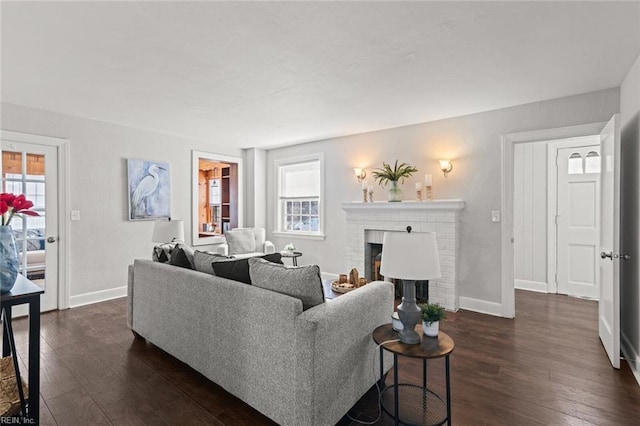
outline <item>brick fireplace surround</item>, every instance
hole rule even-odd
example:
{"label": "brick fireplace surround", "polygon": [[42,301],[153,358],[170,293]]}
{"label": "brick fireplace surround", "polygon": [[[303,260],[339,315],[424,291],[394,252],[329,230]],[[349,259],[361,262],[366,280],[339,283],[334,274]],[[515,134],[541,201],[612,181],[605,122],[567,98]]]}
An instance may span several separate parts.
{"label": "brick fireplace surround", "polygon": [[370,266],[366,259],[370,254],[369,244],[382,244],[384,231],[393,231],[406,232],[406,226],[412,226],[412,232],[435,232],[439,253],[442,278],[429,281],[429,297],[431,302],[438,302],[448,310],[456,311],[459,307],[457,264],[459,241],[460,212],[465,206],[464,201],[456,199],[424,202],[406,201],[397,203],[381,202],[367,203],[357,202],[341,204],[346,214],[347,229],[346,242],[346,271],[354,267],[361,271],[366,271]]}

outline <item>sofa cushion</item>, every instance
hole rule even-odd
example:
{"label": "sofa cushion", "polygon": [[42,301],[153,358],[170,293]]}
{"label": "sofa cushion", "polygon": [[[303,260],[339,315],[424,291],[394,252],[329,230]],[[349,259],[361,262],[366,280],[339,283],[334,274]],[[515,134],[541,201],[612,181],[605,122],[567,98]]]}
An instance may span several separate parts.
{"label": "sofa cushion", "polygon": [[212,267],[212,262],[222,261],[230,259],[228,256],[197,250],[195,250],[193,257],[194,269],[197,271],[207,273],[211,275],[216,275]]}
{"label": "sofa cushion", "polygon": [[[241,259],[236,259],[220,261],[214,261],[212,265],[215,275],[248,284],[252,284],[252,282],[249,271],[249,258],[243,258]],[[263,260],[268,263],[282,264],[281,256],[280,253],[273,253],[262,256],[258,258]]]}
{"label": "sofa cushion", "polygon": [[236,229],[229,231],[224,234],[229,248],[229,253],[230,255],[247,253],[256,251],[256,243],[253,229]]}
{"label": "sofa cushion", "polygon": [[178,245],[172,252],[168,264],[180,267],[190,269],[194,269],[190,260],[189,260],[185,246]]}
{"label": "sofa cushion", "polygon": [[321,277],[320,274],[320,268],[316,265],[311,265],[292,268],[268,262],[260,258],[252,258],[248,260],[251,280],[253,285],[270,290],[292,296],[301,300],[303,304],[303,311],[315,306],[321,304],[325,301]]}

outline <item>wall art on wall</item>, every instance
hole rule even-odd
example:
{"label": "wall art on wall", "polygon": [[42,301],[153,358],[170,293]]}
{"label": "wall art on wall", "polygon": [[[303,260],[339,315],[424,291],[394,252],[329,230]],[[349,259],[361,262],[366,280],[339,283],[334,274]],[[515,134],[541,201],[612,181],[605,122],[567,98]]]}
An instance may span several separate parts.
{"label": "wall art on wall", "polygon": [[165,162],[136,159],[127,159],[128,177],[129,220],[154,220],[170,217],[170,168],[169,163]]}

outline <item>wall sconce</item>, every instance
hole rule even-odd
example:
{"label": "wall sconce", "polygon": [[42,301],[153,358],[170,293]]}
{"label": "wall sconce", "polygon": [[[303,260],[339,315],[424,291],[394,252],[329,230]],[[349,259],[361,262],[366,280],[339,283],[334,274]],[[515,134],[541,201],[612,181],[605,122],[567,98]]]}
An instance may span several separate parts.
{"label": "wall sconce", "polygon": [[453,166],[450,160],[439,160],[440,166],[445,178],[447,177],[448,173],[450,173],[452,170]]}
{"label": "wall sconce", "polygon": [[359,183],[362,183],[366,176],[366,172],[364,169],[358,168],[354,168],[354,172],[357,179]]}

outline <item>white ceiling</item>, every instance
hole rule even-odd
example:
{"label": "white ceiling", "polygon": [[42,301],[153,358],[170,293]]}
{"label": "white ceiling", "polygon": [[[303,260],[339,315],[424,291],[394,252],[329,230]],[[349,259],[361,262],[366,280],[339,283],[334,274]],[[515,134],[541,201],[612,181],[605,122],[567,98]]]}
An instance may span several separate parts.
{"label": "white ceiling", "polygon": [[2,3],[2,79],[2,101],[237,147],[272,147],[418,123],[619,86],[640,51],[640,2],[531,2],[386,2],[241,2],[84,2]]}

